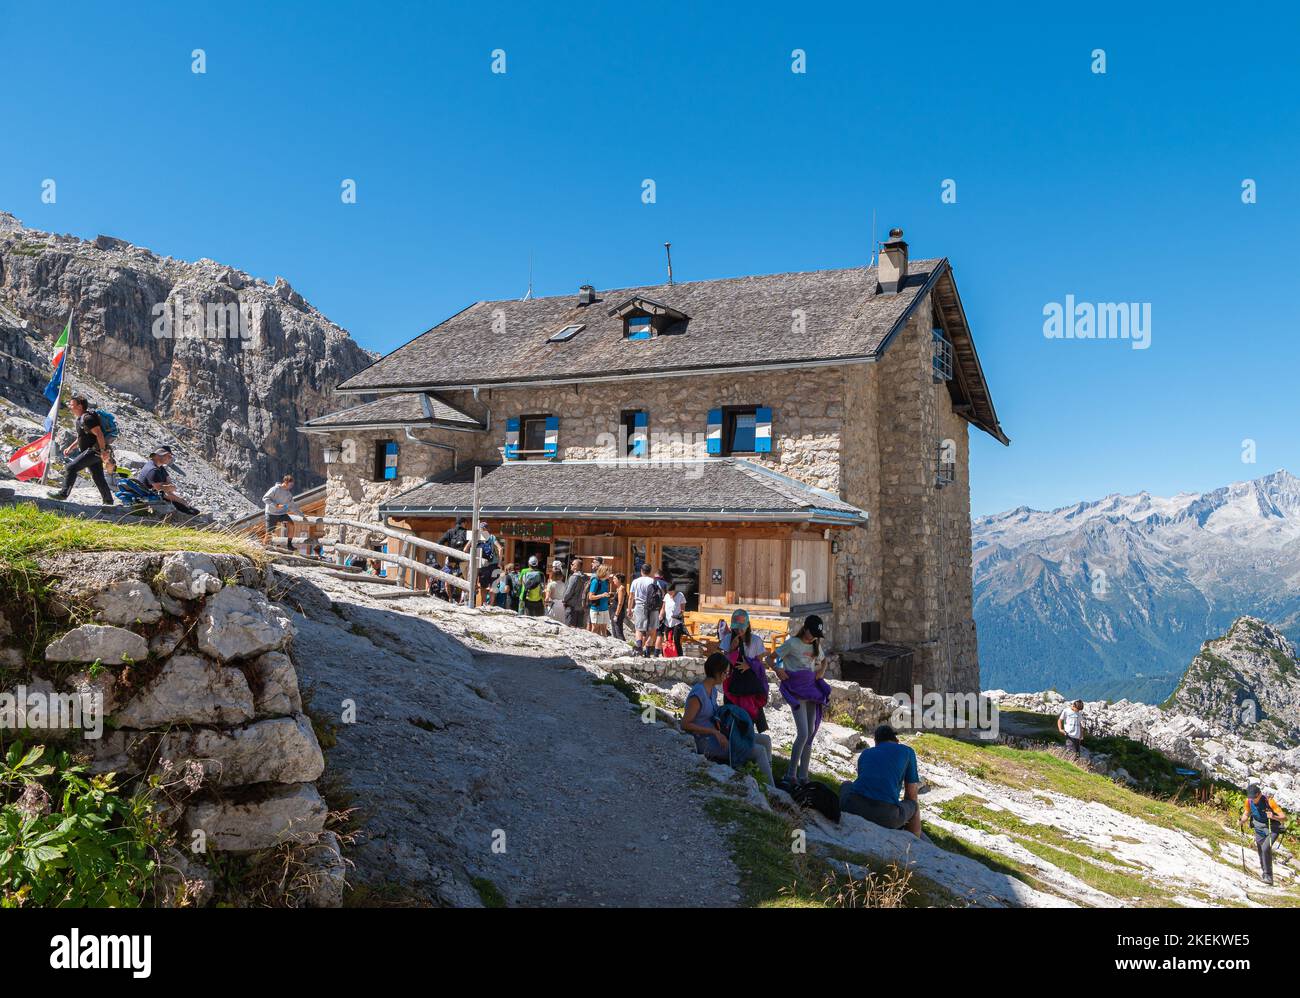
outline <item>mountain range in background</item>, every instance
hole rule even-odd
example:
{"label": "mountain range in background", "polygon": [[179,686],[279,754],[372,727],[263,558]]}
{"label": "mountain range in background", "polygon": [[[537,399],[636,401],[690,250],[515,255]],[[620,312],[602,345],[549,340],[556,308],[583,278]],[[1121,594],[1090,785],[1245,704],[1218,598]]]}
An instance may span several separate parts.
{"label": "mountain range in background", "polygon": [[290,471],[304,488],[323,479],[323,458],[295,428],[303,422],[339,407],[332,388],[371,363],[375,357],[312,306],[281,277],[272,284],[212,260],[180,261],[103,234],[90,241],[28,228],[12,215],[0,210],[0,397],[39,420],[49,408],[41,392],[50,375],[48,350],[72,313],[71,373],[112,392],[114,405],[147,413],[168,429],[168,442],[178,441],[218,472],[244,497],[256,500],[271,481]]}
{"label": "mountain range in background", "polygon": [[1043,511],[1023,507],[973,520],[973,579],[983,687],[1035,691],[1048,686],[1085,699],[1130,699],[1159,704],[1175,689],[1186,665],[1209,639],[1224,632],[1237,617],[1248,615],[1270,621],[1294,641],[1300,637],[1300,479],[1284,470],[1207,492],[1156,498],[1146,491]]}

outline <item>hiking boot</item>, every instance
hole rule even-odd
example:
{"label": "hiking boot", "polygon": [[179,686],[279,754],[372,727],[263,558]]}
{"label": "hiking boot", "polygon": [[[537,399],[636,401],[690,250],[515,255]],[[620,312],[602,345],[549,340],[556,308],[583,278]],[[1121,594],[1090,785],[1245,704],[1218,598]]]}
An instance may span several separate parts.
{"label": "hiking boot", "polygon": [[1270,887],[1274,886],[1274,880],[1270,877],[1261,877],[1261,882],[1265,885]]}
{"label": "hiking boot", "polygon": [[47,492],[47,498],[57,501],[67,501],[68,497],[66,493],[61,492],[57,490]]}

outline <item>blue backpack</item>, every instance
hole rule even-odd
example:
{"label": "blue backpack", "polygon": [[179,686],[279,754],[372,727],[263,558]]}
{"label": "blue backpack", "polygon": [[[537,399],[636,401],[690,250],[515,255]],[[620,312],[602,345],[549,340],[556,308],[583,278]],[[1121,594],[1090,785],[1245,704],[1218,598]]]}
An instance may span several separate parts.
{"label": "blue backpack", "polygon": [[755,732],[753,721],[745,710],[737,705],[725,702],[716,712],[715,719],[719,728],[728,740],[729,765],[735,768],[749,760],[753,750]]}
{"label": "blue backpack", "polygon": [[110,441],[118,435],[118,425],[114,415],[105,410],[95,410],[100,422],[100,427],[106,441]]}

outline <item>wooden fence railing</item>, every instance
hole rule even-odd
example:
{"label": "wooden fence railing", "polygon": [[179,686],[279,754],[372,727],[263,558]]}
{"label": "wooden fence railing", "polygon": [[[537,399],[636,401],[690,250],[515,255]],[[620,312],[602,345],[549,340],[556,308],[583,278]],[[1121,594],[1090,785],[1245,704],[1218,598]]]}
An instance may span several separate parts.
{"label": "wooden fence railing", "polygon": [[[472,600],[479,571],[479,547],[475,542],[468,553],[383,524],[332,516],[294,518],[294,522],[320,526],[330,526],[338,529],[339,537],[331,543],[337,552],[396,565],[416,575],[435,578],[447,585],[470,594]],[[465,577],[456,576],[411,557],[418,550],[429,551],[464,564],[468,570]],[[376,534],[398,542],[400,546],[397,554],[347,543],[349,529],[368,536]],[[470,538],[478,539],[480,522],[478,497],[481,468],[474,469],[473,512]],[[405,585],[404,573],[398,579]]]}

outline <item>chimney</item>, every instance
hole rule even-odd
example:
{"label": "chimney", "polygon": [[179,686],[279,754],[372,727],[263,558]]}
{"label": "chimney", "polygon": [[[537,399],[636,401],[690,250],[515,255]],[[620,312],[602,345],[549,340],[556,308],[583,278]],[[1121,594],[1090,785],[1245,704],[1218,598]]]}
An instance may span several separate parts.
{"label": "chimney", "polygon": [[890,229],[889,240],[882,245],[880,258],[878,262],[878,294],[897,294],[906,281],[908,274],[908,245],[903,239],[903,231],[899,228]]}
{"label": "chimney", "polygon": [[591,285],[587,284],[580,287],[578,302],[578,306],[583,307],[592,304],[596,301],[595,288]]}

